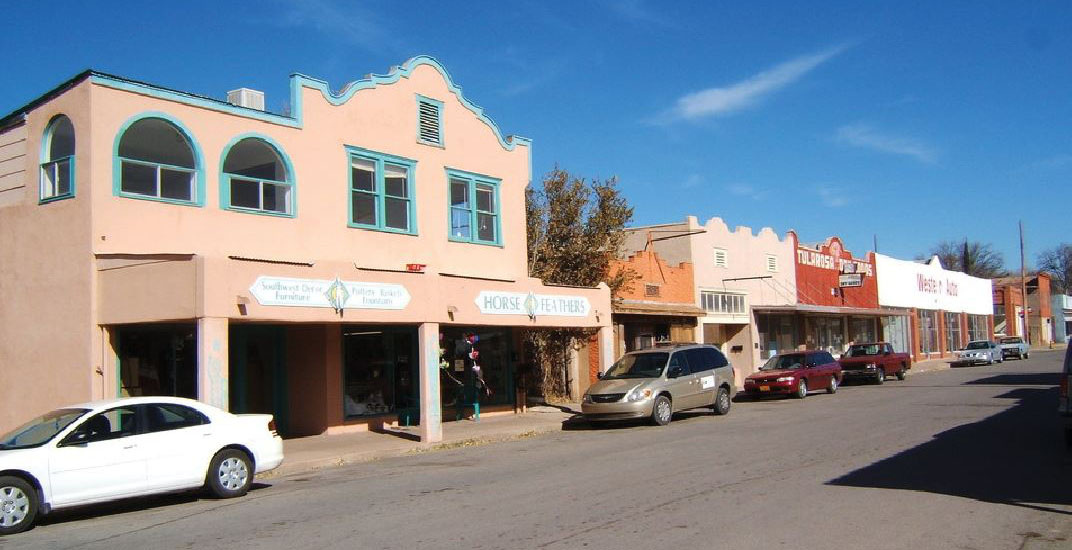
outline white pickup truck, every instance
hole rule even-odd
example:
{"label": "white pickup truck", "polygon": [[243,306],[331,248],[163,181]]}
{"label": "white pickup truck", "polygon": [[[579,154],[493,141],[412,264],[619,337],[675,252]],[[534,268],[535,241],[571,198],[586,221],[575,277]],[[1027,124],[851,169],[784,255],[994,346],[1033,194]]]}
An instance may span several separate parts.
{"label": "white pickup truck", "polygon": [[1016,357],[1019,359],[1025,359],[1029,357],[1029,347],[1020,336],[1008,336],[999,338],[999,344],[1003,358]]}

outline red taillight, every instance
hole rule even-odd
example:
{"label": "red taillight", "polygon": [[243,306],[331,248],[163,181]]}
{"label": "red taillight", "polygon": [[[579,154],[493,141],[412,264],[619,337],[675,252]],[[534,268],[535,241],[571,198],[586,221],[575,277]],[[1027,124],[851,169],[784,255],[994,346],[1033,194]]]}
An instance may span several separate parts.
{"label": "red taillight", "polygon": [[1067,398],[1069,390],[1069,376],[1062,376],[1060,380],[1059,390],[1061,398]]}
{"label": "red taillight", "polygon": [[269,420],[268,425],[268,429],[271,433],[275,434],[277,429],[276,426],[276,422],[275,424],[274,418],[273,418]]}

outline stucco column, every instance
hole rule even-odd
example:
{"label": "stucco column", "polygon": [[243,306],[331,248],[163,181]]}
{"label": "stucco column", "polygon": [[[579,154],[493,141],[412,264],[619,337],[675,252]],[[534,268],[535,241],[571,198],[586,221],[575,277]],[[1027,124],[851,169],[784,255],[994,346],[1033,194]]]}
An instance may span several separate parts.
{"label": "stucco column", "polygon": [[614,331],[612,326],[601,326],[598,331],[599,359],[599,372],[604,373],[610,368],[616,358],[614,356]]}
{"label": "stucco column", "polygon": [[197,364],[198,400],[228,411],[229,383],[228,346],[228,334],[229,320],[225,318],[198,318],[197,323]]}
{"label": "stucco column", "polygon": [[422,323],[418,329],[418,335],[420,354],[420,438],[422,442],[434,443],[442,441],[442,412],[439,373],[439,323]]}

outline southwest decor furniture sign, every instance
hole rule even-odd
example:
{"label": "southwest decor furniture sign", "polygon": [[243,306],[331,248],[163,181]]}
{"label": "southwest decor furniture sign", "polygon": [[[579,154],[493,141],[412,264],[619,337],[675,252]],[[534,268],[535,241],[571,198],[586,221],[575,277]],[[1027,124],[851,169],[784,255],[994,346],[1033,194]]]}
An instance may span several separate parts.
{"label": "southwest decor furniture sign", "polygon": [[397,284],[343,281],[338,278],[331,280],[303,279],[260,276],[250,288],[250,292],[262,306],[287,306],[333,308],[339,311],[352,308],[361,309],[383,309],[400,310],[407,306],[411,298],[405,287]]}
{"label": "southwest decor furniture sign", "polygon": [[584,297],[557,295],[543,295],[507,292],[481,291],[475,301],[482,314],[542,316],[560,316],[583,317],[588,315],[591,308],[588,299]]}

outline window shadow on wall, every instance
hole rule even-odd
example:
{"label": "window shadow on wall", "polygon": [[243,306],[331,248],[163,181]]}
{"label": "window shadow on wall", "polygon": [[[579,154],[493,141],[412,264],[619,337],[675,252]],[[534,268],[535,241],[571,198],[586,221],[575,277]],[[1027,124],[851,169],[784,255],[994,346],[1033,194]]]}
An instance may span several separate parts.
{"label": "window shadow on wall", "polygon": [[1072,453],[1065,449],[1060,421],[1056,413],[1057,391],[1055,387],[1025,387],[1057,384],[1057,373],[999,374],[967,383],[1010,386],[1010,390],[994,399],[1015,399],[1016,405],[1000,413],[977,422],[956,427],[938,434],[930,441],[830,481],[829,485],[920,491],[968,498],[984,502],[1005,504],[1072,516],[1072,465]]}

